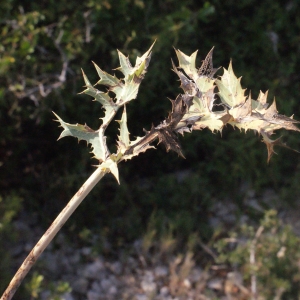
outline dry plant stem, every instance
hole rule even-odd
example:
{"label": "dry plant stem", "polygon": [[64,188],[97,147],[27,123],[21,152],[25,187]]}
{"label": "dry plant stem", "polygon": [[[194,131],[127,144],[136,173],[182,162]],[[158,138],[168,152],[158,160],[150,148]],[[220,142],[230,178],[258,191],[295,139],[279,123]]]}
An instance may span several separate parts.
{"label": "dry plant stem", "polygon": [[[254,269],[256,265],[256,256],[255,258],[256,251],[256,247],[257,241],[264,229],[264,227],[262,226],[260,226],[257,231],[253,240],[252,241],[250,249],[250,263],[253,268]],[[258,298],[257,288],[257,284],[256,271],[254,270],[252,270],[251,279],[251,300],[257,300]]]}
{"label": "dry plant stem", "polygon": [[42,253],[65,223],[75,210],[89,193],[93,188],[99,181],[108,171],[105,171],[99,167],[94,171],[94,172],[81,187],[78,191],[72,198],[67,205],[61,212],[54,221],[29,254],[26,258],[13,278],[10,283],[0,300],[10,300],[13,296],[23,280],[31,268]]}

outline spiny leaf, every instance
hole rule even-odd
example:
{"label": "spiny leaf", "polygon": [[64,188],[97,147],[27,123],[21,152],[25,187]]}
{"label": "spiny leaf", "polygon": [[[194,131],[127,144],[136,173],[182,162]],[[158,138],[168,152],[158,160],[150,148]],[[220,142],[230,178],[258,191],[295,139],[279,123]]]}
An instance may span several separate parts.
{"label": "spiny leaf", "polygon": [[213,68],[213,61],[212,61],[214,46],[209,52],[206,57],[203,61],[201,66],[198,71],[199,78],[200,77],[213,78],[214,75],[219,68]]}
{"label": "spiny leaf", "polygon": [[224,123],[222,120],[222,118],[223,114],[213,113],[205,115],[204,116],[200,118],[200,120],[195,122],[195,123],[192,127],[193,130],[201,130],[205,128],[209,128],[212,132],[217,131],[221,132],[223,127],[224,127]]}
{"label": "spiny leaf", "polygon": [[284,143],[282,141],[282,137],[276,138],[278,139],[273,140],[269,137],[271,136],[265,132],[262,131],[261,133],[263,137],[263,142],[266,144],[268,152],[268,157],[267,162],[269,163],[270,160],[274,153],[276,154],[276,152],[274,150],[274,146],[280,146],[286,148],[295,152],[300,153],[300,152],[291,148]]}
{"label": "spiny leaf", "polygon": [[146,62],[145,60],[141,62],[139,66],[137,66],[136,71],[135,69],[134,76],[136,76],[137,78],[141,77],[141,76],[146,68]]}
{"label": "spiny leaf", "polygon": [[273,102],[270,107],[266,110],[264,115],[264,119],[269,120],[273,119],[276,115],[277,117],[278,111],[276,106],[276,102],[275,97],[273,101]]}
{"label": "spiny leaf", "polygon": [[137,56],[136,61],[135,68],[137,68],[138,69],[141,64],[144,63],[145,63],[145,68],[147,68],[149,63],[149,59],[151,56],[151,51],[156,41],[154,41],[152,45],[150,47],[141,57]]}
{"label": "spiny leaf", "polygon": [[157,133],[159,141],[159,143],[163,143],[166,148],[167,152],[170,150],[174,151],[184,158],[178,138],[175,130],[181,120],[186,113],[188,109],[188,105],[192,102],[181,95],[178,95],[175,100],[171,100],[172,106],[172,110],[168,117],[164,122],[157,126],[152,128],[149,134],[153,133]]}
{"label": "spiny leaf", "polygon": [[195,113],[191,112],[184,115],[184,116],[177,125],[175,129],[175,131],[183,135],[185,131],[186,132],[191,132],[195,123],[201,119],[204,115],[203,114]]}
{"label": "spiny leaf", "polygon": [[123,85],[122,84],[122,88],[114,89],[113,87],[112,91],[116,94],[116,104],[118,105],[122,105],[130,101],[131,100],[135,99],[138,93],[140,83],[136,81],[136,77],[131,80],[133,81],[127,82]]}
{"label": "spiny leaf", "polygon": [[107,160],[97,167],[100,167],[103,171],[104,169],[104,171],[108,169],[114,176],[119,184],[120,184],[119,179],[119,174],[117,164],[118,163],[112,160],[113,159],[109,159]]}
{"label": "spiny leaf", "polygon": [[167,128],[163,128],[157,131],[159,140],[159,143],[163,143],[163,144],[165,147],[167,152],[169,152],[169,150],[175,151],[178,155],[184,158],[185,158],[182,152],[177,135],[171,129],[166,127]]}
{"label": "spiny leaf", "polygon": [[64,129],[60,135],[58,139],[68,136],[76,137],[80,142],[80,140],[84,140],[89,144],[91,144],[94,157],[100,161],[104,161],[109,154],[105,144],[106,137],[104,137],[100,138],[98,132],[93,130],[89,127],[87,125],[75,124],[70,124],[63,121],[58,115],[53,112],[57,119],[57,120],[63,128]]}
{"label": "spiny leaf", "polygon": [[252,110],[252,106],[251,95],[250,95],[247,100],[243,103],[230,109],[229,112],[229,113],[233,118],[235,122],[243,122],[247,116],[251,116]]}
{"label": "spiny leaf", "polygon": [[183,153],[182,155],[181,147],[179,143],[178,138],[176,134],[167,123],[165,120],[163,123],[155,127],[153,125],[150,131],[146,132],[146,135],[136,143],[132,145],[131,149],[127,150],[125,154],[126,155],[130,155],[134,153],[136,149],[138,149],[138,153],[145,151],[143,149],[153,148],[149,145],[153,142],[158,138],[159,139],[159,143],[162,143],[165,147],[167,152],[170,150],[177,152],[178,154],[184,158]]}
{"label": "spiny leaf", "polygon": [[179,50],[175,50],[179,63],[179,67],[183,69],[187,76],[188,75],[195,83],[199,78],[203,77],[212,79],[214,75],[218,69],[219,68],[213,68],[213,63],[212,59],[213,51],[213,47],[209,52],[206,57],[202,62],[202,63],[201,67],[197,70],[195,65],[196,61],[197,51],[196,51],[189,56],[185,54]]}
{"label": "spiny leaf", "polygon": [[[188,105],[188,109],[177,124],[175,130],[180,133],[188,132],[194,130],[208,128],[212,131],[221,131],[225,124],[229,124],[242,130],[255,130],[260,134],[264,133],[269,136],[276,130],[283,128],[289,130],[300,131],[294,124],[299,122],[291,118],[278,114],[275,100],[269,108],[267,100],[267,93],[260,92],[257,100],[253,100],[250,93],[247,98],[240,82],[241,78],[237,78],[234,74],[231,61],[228,70],[224,69],[224,73],[219,80],[214,79],[213,77],[217,69],[213,69],[212,56],[213,48],[208,54],[197,72],[195,66],[197,50],[190,57],[178,50],[175,50],[179,63],[179,69],[176,68],[172,61],[173,69],[180,79],[181,83],[181,87],[188,97],[193,96],[191,104]],[[215,81],[219,90],[219,95],[223,104],[224,109],[214,111],[214,95]],[[279,140],[275,143],[267,143],[270,158],[273,149],[273,145],[279,143]]]}
{"label": "spiny leaf", "polygon": [[[268,109],[259,109],[259,113],[257,109],[251,111],[251,112],[247,113],[246,104],[245,106],[244,115],[241,110],[238,119],[229,120],[229,124],[240,129],[244,129],[246,131],[250,129],[258,132],[259,133],[263,132],[272,133],[274,131],[282,128],[287,130],[300,131],[299,128],[294,125],[294,123],[300,123],[292,118],[291,118],[278,114],[277,111],[275,101]],[[241,106],[236,108],[229,111],[233,115],[232,110],[238,109],[242,110],[244,106]],[[253,104],[253,101],[250,102]]]}
{"label": "spiny leaf", "polygon": [[173,71],[177,74],[181,82],[181,84],[180,86],[186,94],[200,97],[200,93],[196,85],[193,80],[190,79],[180,71],[177,69],[173,61],[172,59],[172,61]]}
{"label": "spiny leaf", "polygon": [[192,79],[193,79],[195,82],[198,77],[198,73],[195,65],[196,61],[197,51],[196,51],[189,56],[180,51],[175,49],[176,54],[178,59],[179,65],[179,67],[183,69],[186,74]]}
{"label": "spiny leaf", "polygon": [[[175,100],[171,100],[172,106],[172,110],[167,119],[156,127],[152,126],[151,130],[147,132],[145,136],[139,139],[135,142],[131,142],[130,145],[131,147],[126,151],[124,155],[124,159],[128,159],[135,155],[137,155],[141,152],[143,152],[147,149],[151,148],[150,144],[158,138],[160,143],[164,145],[167,151],[167,152],[171,150],[177,152],[180,156],[184,157],[175,131],[176,127],[182,118],[185,114],[187,110],[190,100],[183,96],[184,95],[179,95]],[[119,144],[119,150],[120,149],[122,145]]]}
{"label": "spiny leaf", "polygon": [[130,147],[126,149],[125,154],[120,144],[119,142],[118,145],[118,152],[120,152],[124,153],[122,156],[121,160],[127,160],[131,159],[135,156],[139,155],[139,154],[144,152],[148,150],[149,149],[155,149],[155,147],[150,145],[155,139],[158,136],[152,137],[150,137],[149,134],[147,134],[143,137],[137,137],[136,140],[132,141],[130,141]]}
{"label": "spiny leaf", "polygon": [[172,104],[172,110],[168,117],[166,121],[166,125],[172,129],[176,128],[177,125],[187,111],[188,107],[182,95],[178,95],[175,100],[170,100]]}
{"label": "spiny leaf", "polygon": [[128,147],[130,143],[128,127],[127,126],[127,120],[126,105],[124,105],[124,108],[121,120],[117,121],[120,125],[120,135],[118,136],[119,140],[125,147],[126,148]]}
{"label": "spiny leaf", "polygon": [[118,85],[113,86],[109,88],[109,91],[113,92],[115,95],[116,102],[120,101],[122,93],[123,93],[124,85],[124,84],[121,80],[118,84]]}
{"label": "spiny leaf", "polygon": [[199,98],[198,97],[194,97],[193,101],[194,105],[190,110],[196,110],[201,113],[208,113],[212,112],[213,105],[215,100],[214,95],[215,95],[214,91],[214,87],[213,87],[205,93]]}
{"label": "spiny leaf", "polygon": [[245,98],[244,93],[245,89],[242,89],[240,82],[241,78],[237,78],[234,73],[232,67],[232,62],[230,62],[228,69],[227,71],[224,67],[224,73],[221,77],[221,80],[216,80],[216,83],[219,89],[219,95],[221,99],[222,102],[231,108],[244,103],[245,102]]}
{"label": "spiny leaf", "polygon": [[114,92],[116,95],[116,102],[119,106],[124,104],[136,98],[139,88],[141,82],[147,70],[151,56],[151,51],[153,43],[149,50],[141,57],[137,57],[136,64],[133,68],[129,60],[125,55],[118,51],[121,68],[118,68],[125,76],[124,80],[119,82],[117,85],[110,87],[110,91]]}
{"label": "spiny leaf", "polygon": [[113,92],[116,96],[116,103],[114,103],[107,93],[103,93],[94,88],[90,83],[85,75],[84,76],[85,81],[88,88],[84,92],[95,97],[95,98],[105,106],[115,106],[115,111],[122,105],[136,98],[138,92],[139,86],[147,70],[151,56],[151,50],[154,44],[154,42],[149,49],[140,57],[136,57],[136,63],[134,67],[131,64],[128,57],[118,50],[120,65],[119,70],[124,74],[125,78],[122,80],[103,71],[94,63],[96,69],[100,79],[96,84],[101,84],[105,85],[109,87],[109,91]]}
{"label": "spiny leaf", "polygon": [[275,98],[272,104],[268,109],[262,110],[260,112],[258,116],[263,122],[264,122],[262,128],[261,126],[260,131],[271,132],[283,128],[287,130],[300,131],[299,128],[294,125],[294,123],[299,123],[299,121],[295,120],[292,118],[287,117],[283,115],[278,114],[277,108],[276,107],[276,103]]}
{"label": "spiny leaf", "polygon": [[275,140],[270,139],[270,138],[266,133],[262,132],[263,140],[264,143],[266,144],[268,153],[268,157],[267,162],[269,163],[270,160],[274,153],[277,153],[274,150],[274,146],[277,145],[281,145],[281,137]]}
{"label": "spiny leaf", "polygon": [[118,50],[118,54],[120,63],[120,67],[117,69],[120,70],[124,75],[126,79],[129,75],[131,75],[133,68],[130,62],[128,57],[126,57],[123,53]]}
{"label": "spiny leaf", "polygon": [[116,76],[113,76],[103,71],[93,62],[93,63],[95,67],[99,77],[100,77],[100,80],[95,84],[100,84],[105,85],[110,87],[113,86],[118,85],[120,81]]}
{"label": "spiny leaf", "polygon": [[150,47],[141,57],[137,56],[135,65],[134,70],[134,76],[135,76],[142,79],[144,76],[146,72],[150,62],[151,58],[151,51],[155,43],[155,40],[154,42]]}
{"label": "spiny leaf", "polygon": [[124,74],[125,78],[124,77],[125,83],[128,79],[130,81],[135,77],[139,78],[143,79],[142,78],[146,72],[147,69],[151,58],[151,54],[152,46],[153,48],[155,41],[150,47],[142,56],[143,57],[138,57],[137,56],[135,65],[133,68],[130,62],[128,57],[126,57],[123,53],[118,50],[119,59],[120,63],[120,67],[116,69],[118,69]]}
{"label": "spiny leaf", "polygon": [[117,106],[108,106],[106,107],[105,108],[105,116],[103,118],[99,118],[102,120],[102,125],[100,126],[104,125],[107,126],[113,118],[115,115],[115,114],[119,107]]}
{"label": "spiny leaf", "polygon": [[264,93],[261,91],[260,91],[257,101],[262,104],[263,107],[266,103],[267,105],[267,101],[268,91],[265,92],[267,93]]}
{"label": "spiny leaf", "polygon": [[214,87],[213,87],[205,93],[199,98],[195,96],[193,99],[193,104],[180,122],[178,128],[180,128],[179,126],[182,126],[182,122],[185,122],[189,120],[195,121],[191,124],[191,130],[201,130],[207,127],[213,132],[216,131],[221,131],[224,125],[222,118],[226,112],[214,112],[212,111],[215,99],[214,96]]}
{"label": "spiny leaf", "polygon": [[[194,52],[190,57],[178,50],[175,50],[179,61],[179,66],[185,73],[184,74],[175,67],[174,63],[172,61],[173,69],[180,79],[181,83],[181,87],[184,91],[186,96],[193,96],[192,103],[176,127],[177,132],[181,133],[190,131],[190,129],[202,129],[207,127],[213,131],[217,130],[221,131],[225,123],[221,119],[225,113],[221,114],[212,112],[215,98],[214,97],[215,80],[213,76],[218,69],[213,69],[212,58],[213,49],[211,49],[198,71],[195,66],[196,56],[197,52]],[[185,74],[187,74],[190,78],[189,79]]]}
{"label": "spiny leaf", "polygon": [[83,93],[87,94],[95,98],[96,99],[94,100],[99,102],[105,107],[109,106],[114,107],[115,105],[111,98],[109,97],[108,93],[105,93],[93,87],[88,78],[85,74],[83,70],[82,71],[83,76],[87,89],[82,92]]}
{"label": "spiny leaf", "polygon": [[107,125],[111,120],[114,116],[118,109],[118,105],[114,103],[107,93],[100,91],[92,86],[90,82],[84,72],[82,70],[84,80],[86,85],[87,89],[82,92],[83,93],[87,94],[95,98],[94,100],[100,102],[105,110],[105,116],[101,119],[103,120],[103,124]]}
{"label": "spiny leaf", "polygon": [[196,81],[196,85],[201,92],[201,93],[205,93],[209,90],[215,87],[215,80],[207,77],[199,77]]}

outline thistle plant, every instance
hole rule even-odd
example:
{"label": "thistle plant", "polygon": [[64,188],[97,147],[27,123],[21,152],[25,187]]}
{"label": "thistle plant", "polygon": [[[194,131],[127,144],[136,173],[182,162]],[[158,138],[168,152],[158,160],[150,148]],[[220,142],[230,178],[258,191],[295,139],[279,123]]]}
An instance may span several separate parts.
{"label": "thistle plant", "polygon": [[[127,118],[126,105],[137,97],[140,85],[148,69],[153,45],[141,57],[137,57],[133,67],[128,58],[118,50],[120,65],[118,69],[123,75],[122,79],[107,73],[94,64],[100,79],[96,84],[106,87],[105,91],[98,90],[83,72],[83,77],[85,84],[85,89],[82,93],[92,96],[94,100],[102,105],[104,112],[101,126],[96,130],[91,129],[88,125],[74,124],[67,123],[54,113],[63,130],[58,139],[71,135],[79,140],[85,140],[90,147],[94,156],[99,162],[94,172],[81,187],[38,242],[24,261],[1,298],[1,300],[11,299],[20,284],[35,262],[74,211],[93,188],[105,174],[112,173],[119,183],[118,163],[132,158],[149,149],[154,148],[153,143],[157,140],[165,146],[167,152],[171,150],[184,157],[178,138],[178,134],[190,133],[194,130],[200,130],[207,128],[214,132],[222,132],[223,127],[228,124],[241,130],[252,130],[261,135],[267,147],[269,161],[273,154],[275,145],[287,147],[280,138],[272,139],[272,134],[277,130],[282,128],[288,130],[299,131],[295,124],[299,122],[290,117],[278,114],[275,99],[270,106],[267,102],[267,92],[261,92],[256,100],[252,99],[251,94],[245,95],[245,89],[241,87],[240,79],[235,76],[231,62],[220,78],[216,78],[215,74],[218,69],[213,67],[212,55],[213,49],[209,52],[199,68],[195,67],[197,51],[189,56],[175,49],[178,60],[178,67],[172,62],[173,70],[179,78],[183,92],[177,96],[175,100],[171,100],[172,108],[167,118],[157,126],[153,126],[141,137],[131,138],[127,125]],[[106,129],[113,119],[120,108],[123,108],[122,116],[119,122],[119,134],[116,141],[117,151],[113,154],[107,146],[105,133]],[[217,98],[221,100],[217,104]]]}

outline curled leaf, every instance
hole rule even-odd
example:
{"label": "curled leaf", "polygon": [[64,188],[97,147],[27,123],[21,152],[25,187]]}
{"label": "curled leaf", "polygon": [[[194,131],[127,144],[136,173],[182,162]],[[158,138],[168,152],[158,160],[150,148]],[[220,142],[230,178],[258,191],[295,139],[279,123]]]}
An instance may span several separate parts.
{"label": "curled leaf", "polygon": [[212,61],[214,46],[209,52],[206,57],[203,61],[201,66],[198,71],[198,73],[199,77],[203,77],[212,79],[215,73],[216,73],[219,68],[213,68],[213,59]]}

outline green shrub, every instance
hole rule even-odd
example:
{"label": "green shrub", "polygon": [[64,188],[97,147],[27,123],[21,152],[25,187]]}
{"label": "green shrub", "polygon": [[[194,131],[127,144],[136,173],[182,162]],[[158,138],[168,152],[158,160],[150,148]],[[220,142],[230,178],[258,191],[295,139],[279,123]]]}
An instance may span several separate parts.
{"label": "green shrub", "polygon": [[275,210],[270,210],[265,212],[264,216],[261,220],[259,226],[253,226],[246,224],[242,224],[238,226],[233,230],[229,232],[228,237],[221,239],[214,244],[219,253],[218,258],[218,263],[227,263],[232,267],[240,270],[249,289],[255,277],[257,282],[257,295],[263,299],[299,299],[300,283],[300,271],[299,267],[300,251],[299,247],[300,239],[293,231],[291,225],[286,225],[279,219]]}

